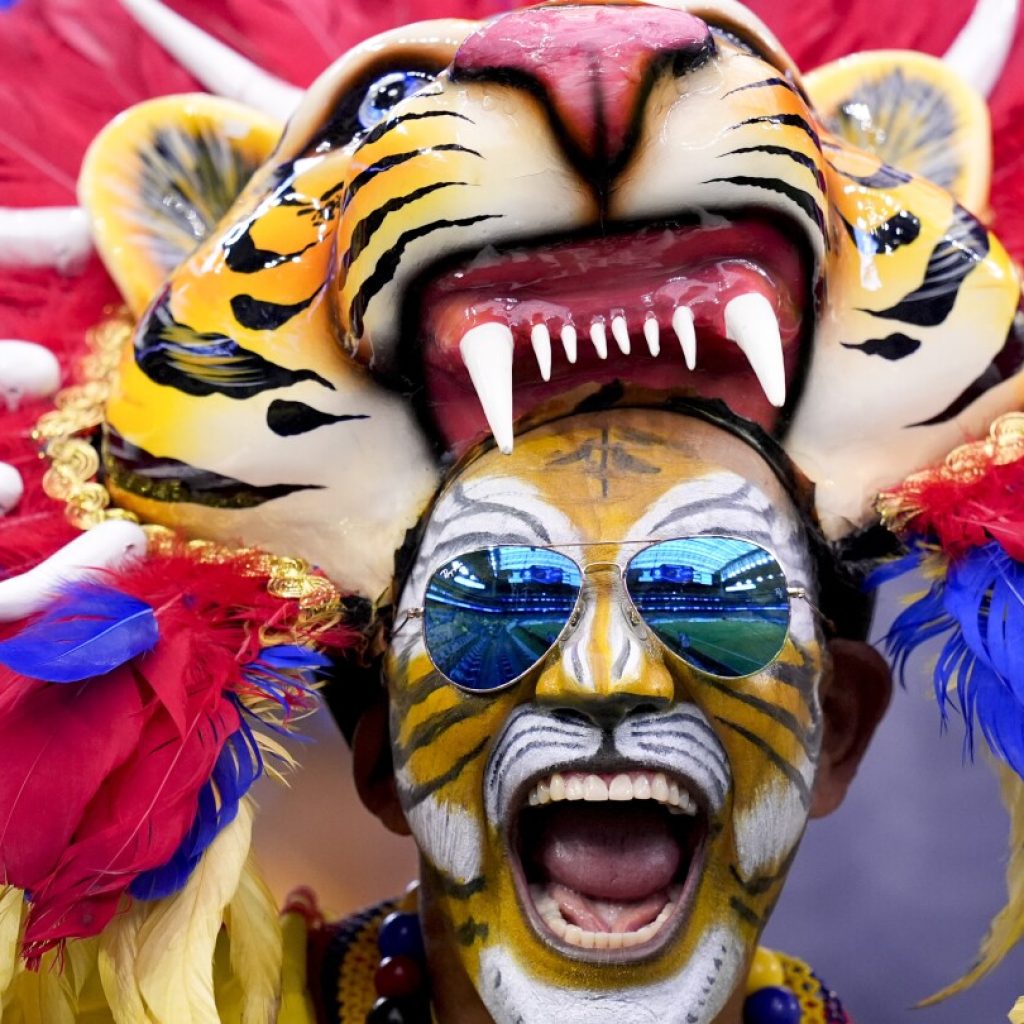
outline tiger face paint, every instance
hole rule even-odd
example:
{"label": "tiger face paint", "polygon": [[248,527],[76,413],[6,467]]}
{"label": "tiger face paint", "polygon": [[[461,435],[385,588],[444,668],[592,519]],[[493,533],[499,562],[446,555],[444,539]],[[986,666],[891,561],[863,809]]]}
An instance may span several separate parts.
{"label": "tiger face paint", "polygon": [[[765,25],[735,2],[579,3],[519,9],[487,22],[430,21],[379,36],[342,57],[322,75],[234,204],[210,204],[224,214],[191,255],[160,202],[148,211],[155,142],[170,138],[186,152],[206,152],[221,118],[226,171],[239,180],[266,146],[262,124],[242,146],[236,115],[190,109],[174,123],[165,105],[122,117],[99,139],[83,175],[82,196],[104,228],[99,242],[141,315],[108,406],[104,467],[116,500],[144,518],[305,556],[346,586],[375,599],[387,583],[391,556],[437,483],[436,451],[464,447],[488,431],[510,448],[516,421],[550,402],[620,382],[668,394],[716,397],[771,431],[816,483],[822,522],[835,537],[870,520],[874,494],[986,429],[993,416],[1022,404],[1024,343],[1013,325],[1021,288],[1007,252],[981,222],[988,177],[984,104],[952,106],[956,85],[894,53],[885,55],[886,75],[861,68],[865,88],[819,69],[805,82]],[[871,124],[906,123],[916,144],[892,155]],[[200,185],[175,181],[164,186],[172,198]],[[957,145],[964,123],[978,127],[967,146]],[[828,95],[819,110],[811,86]],[[153,229],[140,243],[139,222]]]}
{"label": "tiger face paint", "polygon": [[[714,1022],[743,976],[746,961],[780,890],[806,820],[821,742],[818,690],[824,660],[817,620],[808,601],[792,600],[789,632],[778,658],[753,675],[727,680],[696,671],[656,640],[624,595],[622,570],[637,544],[684,536],[729,536],[755,542],[775,555],[790,584],[814,589],[813,572],[799,516],[769,467],[740,440],[706,423],[657,410],[620,410],[576,417],[521,435],[510,458],[492,450],[453,478],[434,506],[397,609],[397,628],[387,660],[393,751],[400,799],[422,855],[425,901],[497,1024],[547,1024],[554,1020],[601,1024],[637,1019],[637,1011],[667,1024]],[[496,693],[471,694],[446,681],[430,663],[419,622],[406,613],[421,606],[432,573],[459,555],[492,545],[528,545],[563,553],[585,568],[579,604],[555,645],[514,684]]]}

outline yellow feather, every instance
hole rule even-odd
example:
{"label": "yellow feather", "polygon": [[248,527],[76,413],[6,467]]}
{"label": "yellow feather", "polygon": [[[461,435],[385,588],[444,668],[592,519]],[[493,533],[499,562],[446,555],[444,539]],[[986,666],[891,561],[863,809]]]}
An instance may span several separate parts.
{"label": "yellow feather", "polygon": [[284,958],[282,974],[282,996],[280,1013],[277,1024],[316,1024],[317,1017],[312,1004],[307,979],[307,962],[308,932],[306,919],[299,913],[292,912],[283,914],[282,927]]}
{"label": "yellow feather", "polygon": [[1024,1024],[1024,997],[1020,997],[1017,1001],[1014,1006],[1009,1015],[1010,1024]]}
{"label": "yellow feather", "polygon": [[25,904],[22,891],[10,886],[0,888],[0,1020],[3,1019],[3,1003],[14,979],[19,963],[19,948],[21,928]]}
{"label": "yellow feather", "polygon": [[276,1020],[280,996],[281,974],[283,953],[281,927],[274,898],[250,858],[243,872],[239,886],[227,910],[226,921],[230,945],[230,962],[232,973],[243,994],[242,1024],[272,1024]]}
{"label": "yellow feather", "polygon": [[152,1024],[152,1019],[146,1010],[141,991],[136,980],[135,969],[138,952],[139,933],[146,918],[156,904],[137,901],[129,908],[118,914],[104,930],[100,940],[99,969],[103,992],[116,1024]]}
{"label": "yellow feather", "polygon": [[138,952],[135,973],[145,1004],[155,1024],[220,1024],[214,992],[213,966],[216,945],[226,908],[235,895],[251,844],[252,814],[248,801],[243,801],[235,820],[218,835],[192,874],[182,891],[156,905],[143,923],[138,938]]}
{"label": "yellow feather", "polygon": [[[1006,955],[1024,935],[1024,781],[1004,763],[998,762],[995,767],[1000,783],[1003,800],[1010,817],[1010,855],[1006,873],[1008,896],[1006,905],[995,917],[981,946],[975,963],[964,977],[923,1002],[920,1006],[929,1006],[968,988],[1001,962]],[[1013,1024],[1024,1024],[1024,1000],[1019,1000],[1014,1010]]]}

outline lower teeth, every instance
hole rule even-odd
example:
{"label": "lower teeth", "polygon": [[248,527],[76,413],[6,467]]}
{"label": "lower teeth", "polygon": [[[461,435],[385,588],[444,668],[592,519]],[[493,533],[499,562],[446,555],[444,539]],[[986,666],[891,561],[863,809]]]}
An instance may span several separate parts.
{"label": "lower teeth", "polygon": [[541,886],[531,885],[531,894],[537,911],[550,931],[569,945],[587,949],[618,949],[636,947],[649,941],[660,931],[675,909],[682,892],[681,886],[673,886],[669,891],[669,900],[654,920],[636,931],[626,932],[598,932],[586,930],[565,921],[557,903]]}

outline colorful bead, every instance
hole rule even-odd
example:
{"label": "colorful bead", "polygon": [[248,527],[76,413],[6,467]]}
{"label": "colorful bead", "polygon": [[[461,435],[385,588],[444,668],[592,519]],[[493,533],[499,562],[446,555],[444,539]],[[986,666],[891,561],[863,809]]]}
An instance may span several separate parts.
{"label": "colorful bead", "polygon": [[785,983],[785,971],[783,963],[778,954],[771,950],[763,947],[757,947],[750,966],[745,990],[748,995],[767,987],[782,987]]}
{"label": "colorful bead", "polygon": [[409,997],[420,991],[424,981],[422,968],[417,961],[409,957],[399,956],[384,958],[376,969],[374,980],[376,990],[382,997],[397,998]]}
{"label": "colorful bead", "polygon": [[410,957],[421,960],[425,957],[421,930],[418,915],[414,913],[395,912],[388,915],[381,925],[378,938],[378,945],[382,957]]}
{"label": "colorful bead", "polygon": [[743,1024],[800,1024],[802,1017],[801,1005],[793,992],[788,989],[779,987],[767,987],[759,990],[746,998],[743,1009]]}

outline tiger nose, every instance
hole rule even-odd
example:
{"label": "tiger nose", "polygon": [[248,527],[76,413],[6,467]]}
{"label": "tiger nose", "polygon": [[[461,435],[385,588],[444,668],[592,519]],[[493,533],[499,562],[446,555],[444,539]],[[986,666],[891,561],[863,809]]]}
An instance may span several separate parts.
{"label": "tiger nose", "polygon": [[706,23],[691,14],[672,9],[642,5],[541,7],[514,12],[493,20],[461,45],[451,71],[452,81],[481,80],[516,86],[541,96],[556,130],[561,132],[566,150],[605,175],[624,163],[635,141],[643,103],[656,73],[667,68],[678,75],[701,65],[714,54],[714,42]]}
{"label": "tiger nose", "polygon": [[548,705],[582,711],[602,725],[610,718],[617,719],[637,704],[665,705],[674,699],[674,683],[655,643],[628,598],[619,567],[611,563],[587,568],[576,613],[559,643],[557,654],[542,671],[535,688],[535,700]]}

